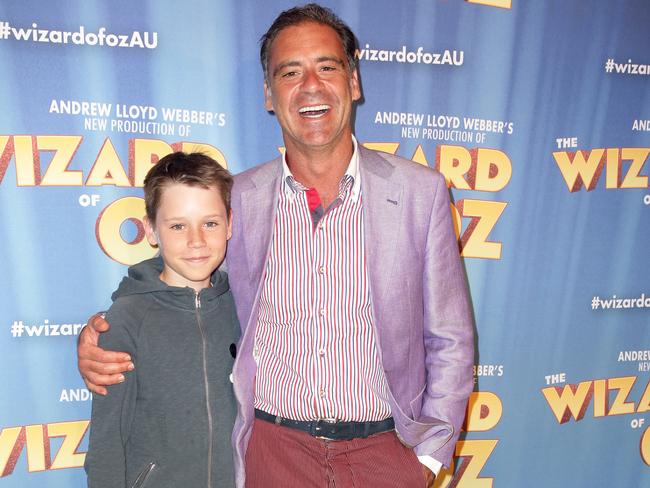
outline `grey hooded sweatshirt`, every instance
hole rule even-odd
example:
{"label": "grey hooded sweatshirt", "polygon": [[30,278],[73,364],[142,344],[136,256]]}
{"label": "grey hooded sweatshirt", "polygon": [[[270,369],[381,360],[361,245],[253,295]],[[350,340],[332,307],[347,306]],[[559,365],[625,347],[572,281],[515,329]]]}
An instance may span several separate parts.
{"label": "grey hooded sweatshirt", "polygon": [[240,331],[227,275],[217,270],[212,277],[212,286],[197,294],[193,289],[168,286],[158,278],[164,266],[160,257],[132,266],[112,297],[114,302],[107,314],[110,330],[100,336],[100,347],[130,353],[136,370],[126,373],[124,383],[108,387],[108,396],[94,395],[89,446],[85,467],[88,477],[88,486],[94,488],[148,488],[152,487],[213,488],[234,486],[231,434],[236,412],[236,404],[230,377]]}

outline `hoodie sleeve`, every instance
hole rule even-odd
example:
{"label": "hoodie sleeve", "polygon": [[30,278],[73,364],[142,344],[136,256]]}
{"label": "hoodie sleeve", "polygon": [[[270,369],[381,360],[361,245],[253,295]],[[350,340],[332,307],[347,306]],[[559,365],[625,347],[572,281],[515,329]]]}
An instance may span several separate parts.
{"label": "hoodie sleeve", "polygon": [[[128,440],[135,409],[137,389],[137,378],[136,371],[125,373],[125,382],[107,387],[109,393],[105,396],[93,394],[89,447],[85,463],[89,488],[126,488],[126,471],[125,446]],[[100,335],[99,345],[105,349],[122,351],[130,354],[135,364],[137,364],[136,334],[141,322],[127,312],[122,301],[118,300],[107,313],[107,320],[110,324],[110,330]]]}

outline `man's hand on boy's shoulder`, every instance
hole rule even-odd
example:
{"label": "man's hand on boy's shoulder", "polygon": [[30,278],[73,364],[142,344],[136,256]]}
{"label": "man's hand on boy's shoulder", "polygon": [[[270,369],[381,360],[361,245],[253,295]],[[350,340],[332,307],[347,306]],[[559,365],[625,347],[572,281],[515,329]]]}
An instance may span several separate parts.
{"label": "man's hand on boy's shoulder", "polygon": [[107,351],[98,346],[99,335],[110,328],[110,324],[104,319],[103,314],[96,314],[89,318],[87,324],[80,333],[77,346],[78,368],[83,379],[89,390],[97,394],[106,395],[107,391],[106,386],[119,383],[124,381],[124,372],[133,370],[134,366],[129,355],[123,352]]}

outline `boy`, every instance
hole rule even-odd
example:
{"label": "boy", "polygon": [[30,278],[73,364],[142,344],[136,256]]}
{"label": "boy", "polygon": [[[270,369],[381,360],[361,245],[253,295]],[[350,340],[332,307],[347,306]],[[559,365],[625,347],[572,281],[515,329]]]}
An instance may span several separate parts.
{"label": "boy", "polygon": [[231,231],[230,195],[233,178],[211,158],[202,154],[175,152],[161,159],[149,172],[144,183],[146,214],[144,226],[148,241],[159,248],[159,256],[132,266],[112,297],[114,302],[107,314],[112,329],[101,337],[101,347],[129,352],[138,366],[135,371],[127,373],[124,383],[112,386],[108,396],[94,395],[89,449],[85,465],[89,487],[234,487],[232,448],[230,438],[237,407],[229,377],[233,366],[235,346],[240,332],[227,275],[216,269],[223,261]]}

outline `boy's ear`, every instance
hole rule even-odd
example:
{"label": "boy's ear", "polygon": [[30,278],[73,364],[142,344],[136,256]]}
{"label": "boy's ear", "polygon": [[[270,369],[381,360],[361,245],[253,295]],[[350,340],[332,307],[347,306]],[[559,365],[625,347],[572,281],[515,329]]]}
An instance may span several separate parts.
{"label": "boy's ear", "polygon": [[143,219],[143,224],[146,236],[148,241],[151,246],[156,247],[158,246],[158,240],[153,226],[151,222],[146,215]]}
{"label": "boy's ear", "polygon": [[228,215],[228,221],[227,236],[227,240],[229,240],[231,238],[232,234],[232,222],[233,214],[232,209],[230,209]]}

